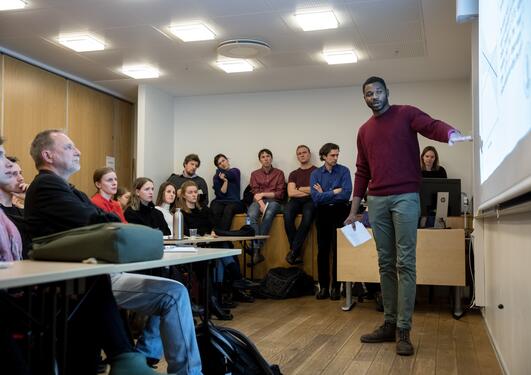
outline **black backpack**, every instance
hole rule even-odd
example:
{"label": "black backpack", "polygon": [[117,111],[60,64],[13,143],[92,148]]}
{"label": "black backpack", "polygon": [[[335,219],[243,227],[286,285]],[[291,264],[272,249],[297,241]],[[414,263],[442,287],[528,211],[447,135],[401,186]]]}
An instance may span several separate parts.
{"label": "black backpack", "polygon": [[281,299],[297,297],[313,294],[315,287],[313,278],[305,273],[302,269],[295,267],[286,268],[282,267],[279,267],[269,270],[266,276],[262,281],[258,293],[263,297],[277,299]]}
{"label": "black backpack", "polygon": [[215,326],[212,322],[208,322],[208,333],[205,333],[203,324],[197,328],[197,337],[202,363],[202,371],[204,375],[282,375],[277,365],[269,365],[249,338],[242,333],[232,328]]}

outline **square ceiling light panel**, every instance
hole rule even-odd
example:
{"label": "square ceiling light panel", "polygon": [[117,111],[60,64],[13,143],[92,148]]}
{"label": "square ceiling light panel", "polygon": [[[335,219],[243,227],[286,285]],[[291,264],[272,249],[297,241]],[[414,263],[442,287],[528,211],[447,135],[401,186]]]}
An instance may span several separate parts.
{"label": "square ceiling light panel", "polygon": [[329,29],[333,29],[338,28],[339,23],[333,11],[331,10],[326,10],[322,11],[301,11],[294,15],[301,28],[305,31],[309,31]]}
{"label": "square ceiling light panel", "polygon": [[10,10],[21,9],[25,8],[28,4],[24,1],[20,0],[1,0],[0,3],[0,11]]}
{"label": "square ceiling light panel", "polygon": [[157,78],[161,75],[158,69],[152,66],[148,65],[132,65],[130,66],[124,66],[122,69],[122,73],[135,79],[144,79]]}
{"label": "square ceiling light panel", "polygon": [[351,50],[345,50],[341,51],[323,51],[323,55],[327,63],[330,65],[342,64],[357,63],[358,59],[357,55],[356,55],[355,51]]}
{"label": "square ceiling light panel", "polygon": [[232,73],[249,72],[254,70],[254,66],[247,61],[243,59],[233,59],[229,60],[221,60],[216,62],[216,65],[221,69],[227,73]]}
{"label": "square ceiling light panel", "polygon": [[62,35],[57,39],[59,43],[77,52],[82,52],[104,50],[105,48],[105,44],[97,38],[90,34],[72,34],[70,35]]}
{"label": "square ceiling light panel", "polygon": [[182,25],[170,26],[169,29],[172,33],[184,42],[190,42],[197,41],[210,40],[215,39],[216,35],[209,27],[202,23],[196,23],[194,24]]}

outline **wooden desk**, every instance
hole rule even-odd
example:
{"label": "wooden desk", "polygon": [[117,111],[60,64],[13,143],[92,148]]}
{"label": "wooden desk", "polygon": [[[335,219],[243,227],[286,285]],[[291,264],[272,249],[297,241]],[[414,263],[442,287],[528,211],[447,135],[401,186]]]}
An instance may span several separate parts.
{"label": "wooden desk", "polygon": [[[417,236],[417,285],[438,285],[465,286],[465,238],[463,229],[419,229]],[[338,280],[343,281],[380,282],[376,246],[373,239],[357,247],[353,247],[338,229],[338,264],[337,268]]]}
{"label": "wooden desk", "polygon": [[[461,307],[461,287],[466,286],[465,275],[465,261],[466,257],[465,246],[465,236],[464,229],[419,229],[417,233],[416,267],[417,273],[417,284],[455,286],[454,293],[454,317],[458,320],[463,314]],[[338,280],[347,282],[346,290],[347,296],[343,310],[348,312],[353,306],[350,283],[354,281],[380,283],[376,246],[373,239],[357,247],[351,245],[339,229],[337,235],[338,241],[337,245],[338,257],[337,272]]]}

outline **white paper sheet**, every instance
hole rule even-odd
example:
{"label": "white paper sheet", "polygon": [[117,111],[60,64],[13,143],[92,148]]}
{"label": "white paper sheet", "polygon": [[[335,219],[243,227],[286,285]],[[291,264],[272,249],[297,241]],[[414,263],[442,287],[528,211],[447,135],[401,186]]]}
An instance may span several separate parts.
{"label": "white paper sheet", "polygon": [[197,248],[192,246],[177,246],[167,245],[165,246],[164,247],[164,252],[197,252]]}
{"label": "white paper sheet", "polygon": [[356,247],[368,241],[372,238],[370,234],[364,226],[359,221],[355,221],[356,230],[353,229],[351,224],[345,226],[341,228],[342,232],[351,244]]}

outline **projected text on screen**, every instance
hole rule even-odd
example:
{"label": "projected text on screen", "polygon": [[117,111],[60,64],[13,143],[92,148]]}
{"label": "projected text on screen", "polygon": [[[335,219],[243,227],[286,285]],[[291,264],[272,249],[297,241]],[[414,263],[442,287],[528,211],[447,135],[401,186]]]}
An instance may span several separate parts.
{"label": "projected text on screen", "polygon": [[491,0],[480,2],[479,43],[479,106],[480,146],[480,177],[482,183],[495,171],[516,146],[531,130],[531,2],[526,0]]}

